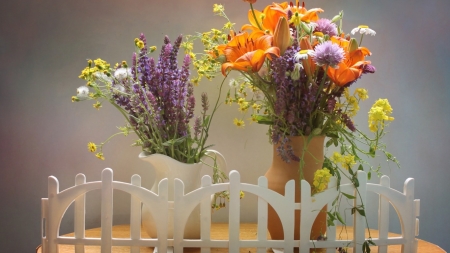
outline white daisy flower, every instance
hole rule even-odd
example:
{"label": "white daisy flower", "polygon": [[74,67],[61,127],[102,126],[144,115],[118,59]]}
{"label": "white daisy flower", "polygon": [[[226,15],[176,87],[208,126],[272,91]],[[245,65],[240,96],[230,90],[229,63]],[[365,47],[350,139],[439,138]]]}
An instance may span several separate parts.
{"label": "white daisy flower", "polygon": [[361,34],[370,35],[374,36],[376,33],[376,32],[368,27],[369,26],[363,25],[361,25],[353,29],[352,30],[351,32],[353,35],[358,32]]}
{"label": "white daisy flower", "polygon": [[315,51],[312,50],[302,50],[298,52],[294,55],[294,60],[295,58],[296,62],[300,62],[302,60],[308,59],[308,58],[310,54],[311,53]]}

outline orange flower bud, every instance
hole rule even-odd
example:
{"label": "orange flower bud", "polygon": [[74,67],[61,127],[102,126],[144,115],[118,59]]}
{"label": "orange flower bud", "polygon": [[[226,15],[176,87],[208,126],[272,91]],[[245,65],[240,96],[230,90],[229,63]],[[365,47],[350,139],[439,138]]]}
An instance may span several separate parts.
{"label": "orange flower bud", "polygon": [[242,1],[247,2],[251,4],[257,3],[256,2],[257,0],[244,0]]}
{"label": "orange flower bud", "polygon": [[273,37],[274,46],[278,47],[280,50],[280,54],[283,55],[285,51],[290,45],[291,43],[290,38],[290,31],[288,22],[286,18],[284,17],[280,17],[277,24]]}

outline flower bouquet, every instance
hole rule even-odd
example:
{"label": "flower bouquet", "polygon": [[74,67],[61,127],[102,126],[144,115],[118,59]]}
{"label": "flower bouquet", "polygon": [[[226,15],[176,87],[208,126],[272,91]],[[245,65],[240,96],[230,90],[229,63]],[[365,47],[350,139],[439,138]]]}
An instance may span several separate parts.
{"label": "flower bouquet", "polygon": [[[178,37],[172,46],[168,37],[166,35],[158,61],[148,56],[156,47],[147,47],[145,35],[141,34],[135,41],[137,52],[133,54],[131,66],[125,61],[112,66],[102,59],[88,60],[88,66],[84,69],[79,77],[87,81],[87,85],[78,88],[77,95],[72,97],[72,101],[91,100],[96,100],[93,106],[99,110],[102,105],[101,100],[108,101],[125,117],[127,124],[119,129],[119,134],[127,135],[134,132],[139,138],[133,145],[142,147],[142,150],[150,154],[163,154],[183,163],[198,163],[208,147],[206,143],[208,132],[215,109],[211,115],[207,114],[209,104],[207,94],[203,92],[201,100],[202,109],[201,116],[194,118],[195,99],[193,86],[189,79],[189,66],[191,62],[189,55],[185,56],[181,67],[178,66],[177,57],[182,37]],[[87,148],[92,152],[100,151],[95,154],[100,159],[104,159],[102,148],[110,139],[98,145],[90,142]],[[193,128],[188,124],[194,119]]]}
{"label": "flower bouquet", "polygon": [[[366,135],[353,121],[353,117],[358,113],[360,101],[368,99],[367,89],[355,88],[355,83],[365,74],[374,73],[376,69],[367,58],[371,53],[368,48],[362,46],[363,35],[375,35],[375,31],[364,25],[355,28],[347,35],[342,28],[343,11],[330,19],[318,17],[324,11],[320,8],[306,9],[305,4],[286,2],[267,5],[261,12],[252,8],[256,0],[248,0],[250,7],[247,13],[249,23],[240,27],[241,32],[235,32],[235,24],[229,20],[222,5],[214,4],[213,12],[227,20],[221,29],[216,29],[190,36],[182,46],[193,57],[198,76],[192,80],[197,83],[203,77],[211,79],[219,72],[226,78],[236,71],[239,76],[230,80],[230,89],[225,100],[225,104],[236,104],[244,116],[234,119],[234,124],[241,127],[245,125],[244,118],[249,112],[251,121],[269,126],[268,134],[274,146],[274,164],[284,167],[272,173],[270,168],[266,176],[277,174],[282,176],[284,181],[272,184],[269,177],[269,187],[284,195],[284,184],[293,177],[297,180],[297,192],[299,179],[306,179],[313,187],[313,194],[324,190],[331,176],[336,176],[339,184],[342,177],[346,177],[357,186],[356,170],[367,170],[370,178],[372,172],[380,174],[380,168],[371,166],[363,157],[373,158],[378,151],[384,154],[388,160],[398,163],[396,159],[385,150],[385,145],[379,141],[385,134],[385,126],[394,119],[391,115],[392,109],[387,99],[378,99],[369,112],[369,128],[373,136]],[[323,234],[323,225],[332,223],[340,217],[337,207],[329,208],[328,214],[321,214],[327,221],[323,221],[313,239]],[[199,39],[205,48],[206,54],[197,54],[193,52],[193,43]],[[337,151],[330,158],[323,153],[324,147],[334,146]],[[352,210],[363,213],[364,205]],[[269,230],[273,236],[270,226],[269,219]],[[351,37],[357,34],[359,38]]]}
{"label": "flower bouquet", "polygon": [[[187,54],[179,67],[177,58],[182,39],[181,34],[172,44],[166,35],[158,60],[149,56],[157,47],[147,47],[146,37],[142,34],[134,40],[136,51],[132,56],[131,65],[124,61],[113,66],[101,59],[88,60],[88,65],[81,73],[80,78],[87,81],[86,86],[77,88],[77,95],[72,97],[72,101],[95,100],[93,107],[99,109],[103,106],[101,101],[106,101],[113,105],[126,119],[126,126],[119,127],[119,131],[100,144],[88,143],[88,150],[96,154],[99,159],[104,160],[103,147],[112,137],[122,134],[126,136],[131,133],[135,133],[138,138],[133,145],[142,147],[142,151],[139,157],[153,165],[156,172],[155,181],[151,190],[157,193],[159,181],[168,177],[169,191],[169,200],[173,199],[173,185],[175,178],[181,179],[185,184],[185,191],[189,192],[199,187],[200,183],[202,163],[210,166],[213,170],[213,183],[219,183],[226,180],[227,176],[223,171],[226,166],[224,158],[216,151],[207,149],[212,146],[206,144],[213,115],[217,111],[218,100],[210,115],[208,114],[209,104],[207,94],[203,93],[201,97],[201,116],[194,117],[195,101],[193,84],[189,81],[191,58]],[[185,237],[190,238],[198,238],[200,232],[199,228],[199,208],[192,212],[188,222]],[[143,224],[150,236],[156,237],[156,229],[149,211],[144,205],[142,212]],[[216,199],[220,197],[220,204],[227,195],[226,191],[214,195],[212,207],[216,209],[224,206],[216,204]],[[206,157],[212,158],[213,164],[203,163]],[[169,238],[174,231],[169,229]]]}

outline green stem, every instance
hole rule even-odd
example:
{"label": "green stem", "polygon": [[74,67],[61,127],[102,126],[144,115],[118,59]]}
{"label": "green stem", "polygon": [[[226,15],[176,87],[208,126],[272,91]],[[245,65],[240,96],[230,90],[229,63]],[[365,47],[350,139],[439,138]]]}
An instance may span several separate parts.
{"label": "green stem", "polygon": [[254,9],[252,3],[250,3],[250,7],[252,12],[253,17],[255,21],[255,22],[260,30],[263,30],[256,17],[256,15],[254,11]]}

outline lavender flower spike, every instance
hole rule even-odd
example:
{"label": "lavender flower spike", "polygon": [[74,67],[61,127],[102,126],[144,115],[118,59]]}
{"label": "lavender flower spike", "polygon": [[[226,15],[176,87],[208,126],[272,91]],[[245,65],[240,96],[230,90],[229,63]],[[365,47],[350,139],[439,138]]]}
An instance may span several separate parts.
{"label": "lavender flower spike", "polygon": [[339,45],[335,44],[330,41],[326,41],[316,46],[313,52],[310,53],[314,60],[318,66],[329,66],[333,68],[337,68],[339,63],[344,59],[344,51]]}

